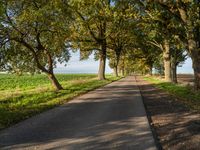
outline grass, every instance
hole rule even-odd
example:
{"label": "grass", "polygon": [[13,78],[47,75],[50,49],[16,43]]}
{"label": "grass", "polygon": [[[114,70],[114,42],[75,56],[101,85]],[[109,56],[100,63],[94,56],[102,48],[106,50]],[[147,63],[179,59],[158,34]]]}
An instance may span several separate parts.
{"label": "grass", "polygon": [[166,82],[158,78],[154,77],[144,77],[144,79],[152,83],[158,88],[168,92],[171,95],[175,97],[179,100],[185,103],[190,108],[194,110],[196,110],[200,111],[200,93],[199,91],[195,91],[189,87],[178,84],[174,84],[172,83]]}
{"label": "grass", "polygon": [[114,81],[120,79],[120,77],[117,78],[110,75],[106,76],[107,80],[103,81],[98,81],[95,74],[69,74],[71,75],[64,74],[60,74],[56,75],[58,79],[64,88],[64,90],[59,91],[55,91],[51,85],[49,79],[44,75],[38,75],[32,76],[28,75],[20,76],[0,74],[0,84],[1,82],[0,91],[0,130],[32,116],[66,102],[74,97],[87,92],[98,87],[105,85]]}

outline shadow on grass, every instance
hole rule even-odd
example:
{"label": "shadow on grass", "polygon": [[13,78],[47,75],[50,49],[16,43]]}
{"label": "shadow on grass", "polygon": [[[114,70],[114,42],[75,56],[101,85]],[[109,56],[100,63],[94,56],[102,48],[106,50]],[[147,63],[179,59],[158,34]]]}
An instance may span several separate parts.
{"label": "shadow on grass", "polygon": [[[13,148],[29,148],[29,146],[36,146],[47,145],[46,149],[79,149],[83,150],[110,149],[132,149],[132,147],[137,147],[137,149],[142,149],[151,148],[152,144],[151,133],[143,121],[146,115],[145,112],[138,112],[139,106],[135,105],[135,101],[140,101],[140,94],[135,85],[123,85],[117,86],[118,83],[106,86],[95,91],[96,94],[94,98],[91,91],[88,96],[86,95],[77,100],[85,101],[83,103],[75,101],[69,103],[48,111],[37,116],[37,120],[33,118],[15,126],[15,128],[10,128],[5,132],[1,132],[0,137],[1,141],[0,143],[1,147],[6,149]],[[118,81],[123,83],[125,81]]]}
{"label": "shadow on grass", "polygon": [[190,88],[177,85],[170,83],[156,81],[148,79],[149,82],[144,82],[142,78],[138,76],[138,83],[142,83],[138,86],[140,87],[144,102],[146,107],[147,113],[152,124],[153,129],[158,138],[157,141],[160,146],[160,149],[162,149],[161,144],[164,149],[182,150],[185,149],[198,149],[200,146],[200,114],[190,109],[199,109],[200,104],[199,93],[194,93]]}
{"label": "shadow on grass", "polygon": [[70,85],[64,86],[65,89],[60,91],[53,91],[51,90],[43,92],[38,91],[37,93],[26,93],[13,97],[9,97],[4,100],[0,100],[0,129],[2,129],[9,126],[14,124],[20,121],[28,118],[46,110],[54,107],[58,105],[62,104],[75,97],[97,88],[104,85],[121,78],[113,78],[112,80],[111,76],[108,80],[103,81],[95,80],[85,81],[82,83],[77,83]]}

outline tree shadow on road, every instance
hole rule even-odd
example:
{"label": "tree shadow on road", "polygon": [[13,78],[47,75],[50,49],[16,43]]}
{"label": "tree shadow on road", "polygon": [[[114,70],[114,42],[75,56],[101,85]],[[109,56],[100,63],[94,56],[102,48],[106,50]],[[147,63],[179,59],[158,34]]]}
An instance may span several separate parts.
{"label": "tree shadow on road", "polygon": [[143,80],[139,77],[137,77],[137,79],[141,92],[146,109],[153,128],[155,132],[157,135],[159,142],[162,146],[160,149],[164,148],[162,149],[184,150],[199,149],[200,145],[200,114],[189,109],[186,105],[179,101],[174,97],[159,89],[154,87],[154,85],[147,82]]}
{"label": "tree shadow on road", "polygon": [[[76,101],[56,108],[32,118],[15,126],[0,134],[2,148],[7,149],[37,148],[37,146],[41,147],[45,145],[45,149],[79,149],[83,150],[110,149],[132,149],[132,147],[137,147],[137,149],[142,149],[151,148],[153,142],[151,136],[151,132],[144,121],[145,121],[146,113],[137,111],[142,107],[134,104],[141,104],[141,99],[140,94],[135,85],[128,86],[124,85],[120,86],[112,85],[114,86],[106,86],[95,91],[99,94],[99,98],[93,98],[92,95],[82,97],[79,99],[86,102],[80,103]],[[105,91],[109,92],[111,94],[103,95]],[[118,95],[125,95],[125,98]],[[21,129],[16,131],[16,128]],[[38,117],[37,121],[34,120]]]}

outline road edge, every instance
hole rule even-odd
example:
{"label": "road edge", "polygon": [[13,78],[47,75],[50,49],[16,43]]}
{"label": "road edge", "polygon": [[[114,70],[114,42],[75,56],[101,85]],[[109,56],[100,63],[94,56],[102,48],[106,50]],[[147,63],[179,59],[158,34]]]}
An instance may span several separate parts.
{"label": "road edge", "polygon": [[155,144],[157,149],[159,150],[163,150],[163,149],[159,141],[159,139],[157,133],[152,124],[152,120],[150,115],[149,114],[147,110],[147,106],[145,105],[143,95],[142,96],[140,85],[138,83],[139,83],[137,79],[137,75],[134,75],[136,83],[137,83],[137,87],[138,87],[140,95],[141,95],[142,102],[145,109],[145,111],[148,122],[150,128],[154,141]]}

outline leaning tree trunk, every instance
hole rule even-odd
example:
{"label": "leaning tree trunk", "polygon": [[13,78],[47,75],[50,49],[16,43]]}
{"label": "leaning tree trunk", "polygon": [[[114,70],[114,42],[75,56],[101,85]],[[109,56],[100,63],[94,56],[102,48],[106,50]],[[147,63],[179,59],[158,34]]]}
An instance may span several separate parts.
{"label": "leaning tree trunk", "polygon": [[39,36],[38,35],[36,40],[40,46],[37,47],[38,52],[39,51],[43,51],[45,53],[47,57],[48,69],[45,68],[45,66],[43,66],[40,62],[39,56],[35,51],[34,47],[33,47],[23,39],[15,39],[15,41],[21,44],[27,48],[32,54],[35,62],[38,69],[42,71],[43,73],[47,74],[52,83],[56,90],[60,90],[64,89],[62,87],[56,78],[53,72],[53,62],[51,54],[46,50],[42,44],[41,44]]}
{"label": "leaning tree trunk", "polygon": [[55,88],[57,90],[62,90],[63,88],[59,82],[58,81],[54,74],[55,73],[48,73],[48,75],[47,73],[48,77],[50,80],[52,84]]}
{"label": "leaning tree trunk", "polygon": [[99,64],[100,62],[99,67],[98,76],[99,80],[105,80],[106,79],[105,76],[105,72],[106,58],[106,44],[104,41],[101,46],[100,59]]}
{"label": "leaning tree trunk", "polygon": [[163,45],[164,50],[163,51],[163,55],[164,67],[164,71],[165,79],[167,82],[171,82],[172,81],[171,76],[171,65],[170,56],[170,52],[169,41],[165,39]]}

